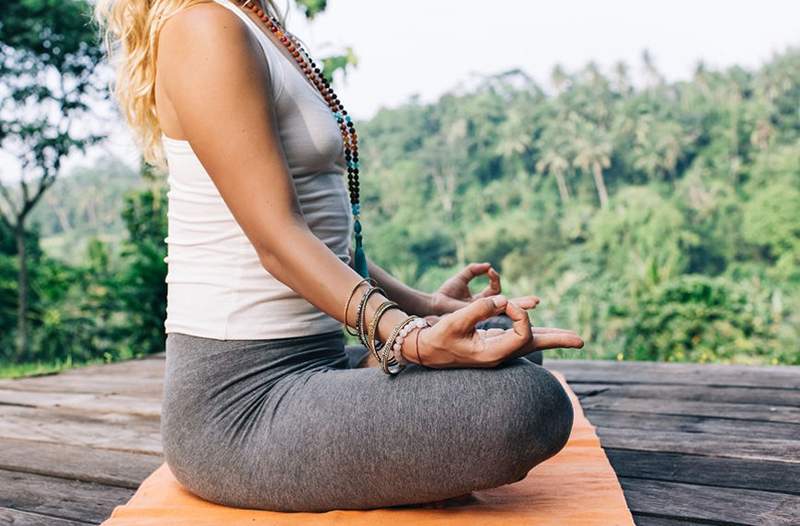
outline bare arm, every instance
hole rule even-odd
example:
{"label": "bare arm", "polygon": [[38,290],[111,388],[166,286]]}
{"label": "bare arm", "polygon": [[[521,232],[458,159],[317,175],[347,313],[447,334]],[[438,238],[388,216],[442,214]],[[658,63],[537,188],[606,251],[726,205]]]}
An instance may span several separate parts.
{"label": "bare arm", "polygon": [[[160,88],[181,129],[237,222],[254,247],[265,269],[322,311],[340,321],[349,321],[352,327],[357,305],[355,300],[346,316],[343,311],[346,301],[361,276],[336,256],[308,227],[304,220],[278,132],[266,58],[258,42],[239,18],[224,7],[204,2],[180,12],[166,23],[160,36],[158,67]],[[459,366],[491,367],[514,356],[526,353],[533,338],[525,309],[499,295],[473,303],[451,314],[424,332],[419,348],[425,364],[438,367]],[[490,335],[475,330],[475,323],[504,311],[515,320],[515,328]],[[403,310],[391,309],[379,320],[378,339],[385,341],[395,326],[407,316]],[[387,298],[374,293],[366,307],[367,323],[372,319],[377,308]],[[389,288],[408,304],[403,288],[389,281]],[[414,361],[415,349],[403,346],[402,353],[410,361]]]}
{"label": "bare arm", "polygon": [[[214,4],[200,4],[178,14],[166,24],[162,32],[158,59],[159,79],[185,136],[213,181],[234,217],[256,250],[263,265],[273,276],[297,292],[318,308],[340,321],[344,321],[343,309],[349,293],[361,277],[334,254],[308,227],[303,217],[278,133],[266,60],[258,42],[239,19],[225,8]],[[395,310],[388,313],[381,319],[378,334],[384,339],[405,314]],[[381,301],[378,296],[367,306],[374,309]],[[349,319],[355,317],[355,303]]]}

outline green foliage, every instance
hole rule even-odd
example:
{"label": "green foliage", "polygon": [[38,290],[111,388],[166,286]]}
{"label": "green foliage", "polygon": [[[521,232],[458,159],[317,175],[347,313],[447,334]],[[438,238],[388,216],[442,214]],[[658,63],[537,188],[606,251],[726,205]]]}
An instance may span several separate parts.
{"label": "green foliage", "polygon": [[[800,356],[800,152],[798,111],[800,104],[800,53],[792,50],[755,72],[734,68],[720,73],[700,68],[693,80],[668,85],[652,63],[645,64],[651,84],[634,90],[623,66],[608,78],[593,64],[576,73],[554,71],[555,95],[548,97],[524,74],[514,72],[487,78],[472,88],[447,94],[434,104],[422,105],[414,98],[401,108],[380,111],[371,121],[359,124],[363,145],[365,223],[368,254],[420,288],[431,290],[451,271],[470,261],[491,261],[499,266],[509,295],[535,293],[544,299],[532,316],[536,324],[568,327],[579,331],[589,343],[579,356],[611,358],[777,363],[797,363]],[[559,353],[575,358],[574,350]]]}
{"label": "green foliage", "polygon": [[309,19],[313,19],[317,15],[326,9],[327,5],[327,0],[296,0],[297,5],[304,13]]}
{"label": "green foliage", "polygon": [[623,353],[626,359],[708,362],[723,361],[756,361],[762,349],[757,344],[759,329],[765,322],[758,320],[744,290],[726,279],[694,275],[682,275],[648,291],[639,301],[631,323],[624,335]]}
{"label": "green foliage", "polygon": [[166,316],[166,285],[165,280],[167,271],[165,238],[167,234],[166,190],[163,186],[131,194],[126,198],[123,213],[129,235],[123,254],[124,269],[119,278],[118,291],[121,310],[127,315],[124,333],[128,344],[139,353],[145,354],[163,351],[165,342],[164,323]]}
{"label": "green foliage", "polygon": [[[368,122],[356,123],[359,131],[365,242],[368,255],[408,284],[430,291],[469,261],[490,261],[499,267],[507,295],[537,294],[544,300],[531,316],[536,325],[574,328],[588,341],[585,350],[555,352],[570,357],[679,361],[800,364],[800,73],[800,51],[790,50],[756,71],[698,69],[692,80],[667,84],[649,56],[645,55],[646,86],[634,88],[623,63],[608,75],[592,64],[577,72],[555,69],[551,96],[520,70],[505,72],[459,88],[426,105],[415,97],[399,108],[383,109]],[[50,208],[36,213],[46,252],[42,252],[36,230],[30,237],[32,353],[25,358],[62,365],[93,360],[107,361],[164,350],[166,189],[151,176],[129,194],[132,178],[108,163],[63,185]],[[13,339],[17,287],[14,237],[6,224],[0,227],[0,363]],[[349,53],[323,61],[326,75],[356,61]],[[325,1],[301,1],[309,18],[325,8]],[[3,9],[28,9],[53,3],[30,0]],[[79,257],[53,259],[69,243]],[[83,194],[86,186],[104,188],[94,200]]]}

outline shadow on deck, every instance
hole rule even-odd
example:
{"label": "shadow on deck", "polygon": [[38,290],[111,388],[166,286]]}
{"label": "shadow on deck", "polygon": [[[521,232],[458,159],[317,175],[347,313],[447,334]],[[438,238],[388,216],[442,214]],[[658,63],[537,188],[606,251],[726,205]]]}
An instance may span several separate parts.
{"label": "shadow on deck", "polygon": [[[800,367],[760,367],[549,360],[545,365],[564,373],[583,404],[622,483],[628,503],[639,525],[718,524],[800,524]],[[159,429],[164,354],[128,362],[77,369],[55,375],[0,382],[0,524],[69,526],[99,523],[131,496],[141,481],[162,462]]]}

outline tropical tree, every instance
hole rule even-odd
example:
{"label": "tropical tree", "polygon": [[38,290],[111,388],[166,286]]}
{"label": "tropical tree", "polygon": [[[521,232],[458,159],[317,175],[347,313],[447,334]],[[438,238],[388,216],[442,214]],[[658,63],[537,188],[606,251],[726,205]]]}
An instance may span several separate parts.
{"label": "tropical tree", "polygon": [[633,167],[644,172],[650,180],[673,177],[678,163],[691,140],[680,125],[674,121],[661,119],[652,115],[645,115],[640,118],[636,125],[633,155]]}
{"label": "tropical tree", "polygon": [[570,157],[568,135],[561,133],[563,127],[557,126],[553,128],[548,128],[543,137],[540,147],[542,153],[536,164],[536,168],[539,173],[552,175],[556,181],[559,194],[562,203],[566,204],[571,200],[571,196],[568,184],[565,176],[570,167]]}
{"label": "tropical tree", "polygon": [[606,186],[603,171],[611,166],[612,143],[608,132],[589,122],[584,121],[576,123],[577,134],[574,139],[575,154],[571,164],[585,173],[591,173],[601,208],[607,208],[609,200],[609,195]]}
{"label": "tropical tree", "polygon": [[0,8],[0,144],[0,150],[19,161],[21,173],[16,190],[0,182],[0,220],[14,233],[18,266],[17,350],[20,356],[27,351],[29,344],[28,314],[30,289],[28,259],[26,249],[27,221],[31,213],[59,175],[63,159],[69,154],[98,141],[102,135],[89,131],[78,123],[89,114],[91,104],[104,97],[104,89],[96,74],[101,55],[95,32],[89,21],[90,6],[85,0],[27,0],[23,2],[4,2]]}

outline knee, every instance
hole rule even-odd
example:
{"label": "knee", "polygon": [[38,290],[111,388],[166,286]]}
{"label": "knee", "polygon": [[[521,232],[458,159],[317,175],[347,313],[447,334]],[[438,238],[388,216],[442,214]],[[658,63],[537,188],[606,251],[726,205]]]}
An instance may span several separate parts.
{"label": "knee", "polygon": [[570,399],[559,381],[547,370],[523,359],[517,359],[507,363],[509,376],[508,385],[508,402],[503,417],[505,423],[502,427],[507,455],[505,466],[508,482],[520,481],[534,466],[555,455],[565,446],[570,435],[573,423],[573,409]]}

